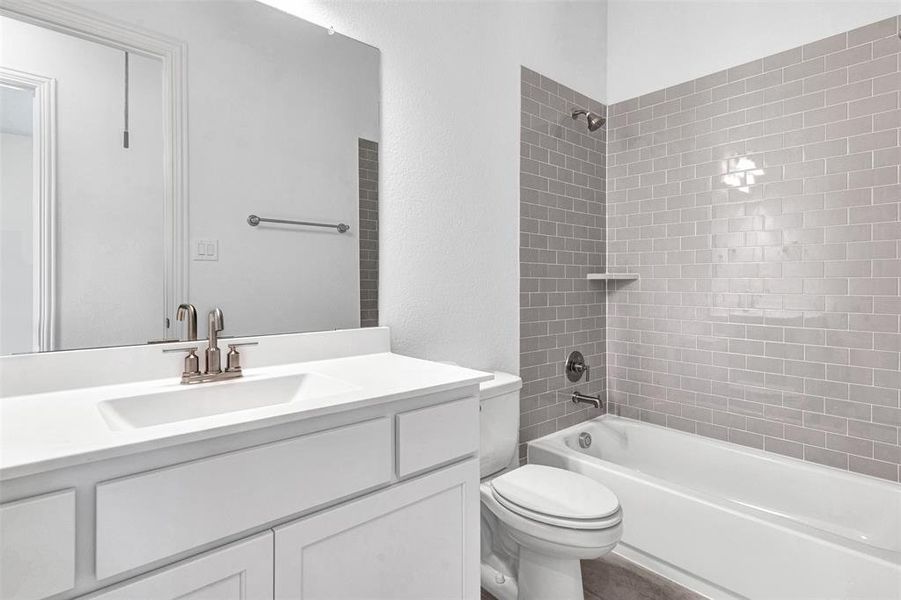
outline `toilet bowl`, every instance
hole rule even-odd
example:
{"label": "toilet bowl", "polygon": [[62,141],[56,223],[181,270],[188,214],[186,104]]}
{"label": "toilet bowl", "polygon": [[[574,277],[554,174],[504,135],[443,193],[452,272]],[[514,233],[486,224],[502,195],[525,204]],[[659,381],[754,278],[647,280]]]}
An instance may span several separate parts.
{"label": "toilet bowl", "polygon": [[617,497],[603,485],[583,475],[557,468],[539,465],[529,465],[513,468],[517,439],[519,378],[498,372],[494,381],[482,384],[481,409],[481,465],[483,478],[480,486],[481,508],[481,585],[500,600],[583,600],[580,560],[596,559],[611,551],[620,540],[622,533],[622,514]]}
{"label": "toilet bowl", "polygon": [[[511,576],[515,578],[515,596],[512,582],[496,595],[502,600],[516,598],[524,600],[529,599],[582,600],[583,596],[580,560],[599,558],[613,549],[622,536],[622,518],[618,500],[607,488],[593,480],[579,474],[556,468],[536,465],[525,465],[481,484],[480,489],[482,511],[489,511],[495,519],[485,520],[495,535],[501,532],[516,544],[513,549],[507,544],[507,552],[513,551],[515,566],[507,565]],[[488,571],[489,580],[482,585],[491,591],[496,588],[498,579]]]}

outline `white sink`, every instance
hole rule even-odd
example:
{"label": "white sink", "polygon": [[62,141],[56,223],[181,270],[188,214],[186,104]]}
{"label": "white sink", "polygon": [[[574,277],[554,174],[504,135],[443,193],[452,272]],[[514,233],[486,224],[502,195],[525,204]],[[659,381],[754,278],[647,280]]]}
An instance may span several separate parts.
{"label": "white sink", "polygon": [[245,378],[224,382],[195,384],[153,393],[106,400],[98,403],[98,409],[111,430],[116,431],[135,429],[269,406],[305,401],[355,391],[358,387],[341,380],[315,373],[303,373],[277,377],[253,379]]}

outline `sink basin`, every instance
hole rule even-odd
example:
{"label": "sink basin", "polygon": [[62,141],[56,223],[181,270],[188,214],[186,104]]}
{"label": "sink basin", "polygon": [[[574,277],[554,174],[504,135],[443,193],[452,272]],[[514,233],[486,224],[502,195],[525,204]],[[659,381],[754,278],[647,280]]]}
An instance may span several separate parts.
{"label": "sink basin", "polygon": [[254,379],[240,379],[231,381],[183,386],[158,392],[103,401],[97,405],[110,430],[119,431],[153,426],[245,410],[322,398],[355,390],[356,386],[334,378],[314,373],[304,373],[277,377]]}

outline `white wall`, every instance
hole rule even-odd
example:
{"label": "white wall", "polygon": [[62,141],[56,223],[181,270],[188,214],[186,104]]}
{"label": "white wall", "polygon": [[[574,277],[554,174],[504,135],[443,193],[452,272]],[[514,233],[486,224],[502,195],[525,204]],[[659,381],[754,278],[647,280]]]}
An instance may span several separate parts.
{"label": "white wall", "polygon": [[392,328],[394,350],[415,356],[452,360],[472,367],[518,371],[518,225],[520,65],[526,65],[594,98],[604,97],[604,6],[597,2],[384,2],[266,0],[270,4],[378,47],[382,53],[382,118],[380,222],[380,321]]}
{"label": "white wall", "polygon": [[608,0],[608,58],[607,101],[611,104],[802,45],[901,13],[901,0]]}

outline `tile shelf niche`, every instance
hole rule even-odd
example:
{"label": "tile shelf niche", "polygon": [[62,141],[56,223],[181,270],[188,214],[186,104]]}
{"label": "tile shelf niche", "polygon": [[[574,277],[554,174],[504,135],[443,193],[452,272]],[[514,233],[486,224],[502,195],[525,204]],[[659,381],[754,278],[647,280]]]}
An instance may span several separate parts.
{"label": "tile shelf niche", "polygon": [[588,273],[587,278],[588,280],[617,281],[622,281],[635,280],[639,279],[639,275],[635,273]]}

